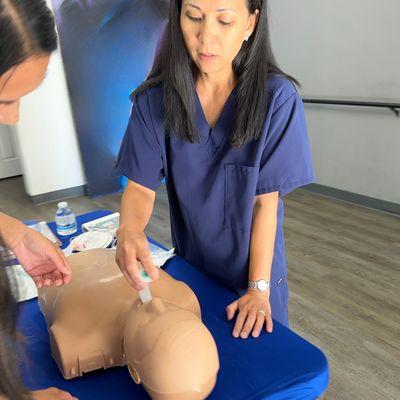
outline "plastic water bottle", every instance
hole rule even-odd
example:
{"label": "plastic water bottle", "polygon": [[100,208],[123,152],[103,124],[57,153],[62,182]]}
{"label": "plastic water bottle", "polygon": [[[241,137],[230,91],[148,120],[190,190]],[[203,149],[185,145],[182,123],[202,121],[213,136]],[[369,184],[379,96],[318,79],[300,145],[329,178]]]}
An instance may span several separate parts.
{"label": "plastic water bottle", "polygon": [[55,220],[57,233],[61,236],[66,236],[74,234],[77,230],[77,225],[76,218],[74,214],[69,207],[67,202],[61,202],[57,204],[57,211],[55,216]]}

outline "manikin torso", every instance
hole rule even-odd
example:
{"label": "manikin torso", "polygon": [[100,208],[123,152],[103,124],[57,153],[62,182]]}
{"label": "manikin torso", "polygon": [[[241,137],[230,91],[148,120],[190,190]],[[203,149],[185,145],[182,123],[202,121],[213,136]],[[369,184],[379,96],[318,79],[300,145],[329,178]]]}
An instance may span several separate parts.
{"label": "manikin torso", "polygon": [[201,321],[200,306],[192,290],[185,284],[176,280],[160,269],[160,278],[151,284],[152,302],[142,304],[137,293],[126,281],[115,262],[115,251],[106,249],[96,249],[73,255],[68,258],[73,272],[73,278],[71,284],[59,288],[55,287],[41,289],[39,293],[39,302],[48,327],[52,354],[65,378],[70,379],[94,370],[128,364],[129,371],[137,384],[141,383],[153,400],[191,400],[206,398],[215,385],[219,364],[216,345],[211,335]]}

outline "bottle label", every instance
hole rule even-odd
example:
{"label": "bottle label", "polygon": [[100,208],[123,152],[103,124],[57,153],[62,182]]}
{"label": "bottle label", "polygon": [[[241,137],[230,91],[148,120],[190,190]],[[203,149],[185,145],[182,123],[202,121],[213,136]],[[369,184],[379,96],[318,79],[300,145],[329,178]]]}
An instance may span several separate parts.
{"label": "bottle label", "polygon": [[65,231],[75,229],[77,225],[74,223],[71,224],[65,225],[58,225],[57,228],[59,231]]}

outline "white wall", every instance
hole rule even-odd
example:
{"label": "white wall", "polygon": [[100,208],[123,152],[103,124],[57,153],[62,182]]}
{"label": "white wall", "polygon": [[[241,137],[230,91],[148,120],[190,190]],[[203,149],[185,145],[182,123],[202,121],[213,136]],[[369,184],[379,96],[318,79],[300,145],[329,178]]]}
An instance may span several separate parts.
{"label": "white wall", "polygon": [[[400,103],[400,25],[398,21],[400,16],[400,0],[334,0],[270,0],[272,41],[276,56],[281,66],[300,80],[303,86],[301,92],[303,96],[330,97],[342,99],[360,99],[387,100]],[[381,109],[306,105],[313,157],[317,176],[317,183],[328,186],[400,204],[400,120],[389,110]]]}
{"label": "white wall", "polygon": [[52,57],[47,76],[43,84],[35,91],[22,100],[20,122],[17,127],[17,134],[26,190],[28,194],[32,196],[83,185],[86,183],[72,115],[61,56],[58,50]]}

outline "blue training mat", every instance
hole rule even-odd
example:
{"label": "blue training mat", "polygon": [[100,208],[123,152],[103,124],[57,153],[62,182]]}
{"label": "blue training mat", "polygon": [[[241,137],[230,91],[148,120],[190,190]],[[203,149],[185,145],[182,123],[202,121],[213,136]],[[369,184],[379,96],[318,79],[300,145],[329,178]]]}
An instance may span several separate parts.
{"label": "blue training mat", "polygon": [[[320,350],[287,328],[275,322],[273,334],[262,333],[259,338],[237,339],[232,337],[233,322],[226,321],[225,307],[236,299],[236,295],[220,285],[180,258],[175,257],[167,262],[165,270],[174,278],[186,282],[196,294],[201,305],[203,321],[212,334],[218,346],[221,367],[216,387],[208,399],[213,400],[295,400],[316,399],[326,390],[329,380],[328,360]],[[120,367],[92,372],[81,378],[65,381],[51,356],[46,325],[36,299],[22,303],[20,308],[19,329],[25,337],[25,353],[22,358],[24,362],[21,366],[23,379],[29,388],[36,389],[53,386],[69,391],[81,400],[91,400],[116,399],[120,400],[149,399],[148,395],[141,386],[137,386],[130,377],[127,369]],[[111,213],[103,210],[77,217],[79,224]],[[65,239],[63,243],[65,248],[69,240]],[[54,231],[54,224],[49,225]]]}

